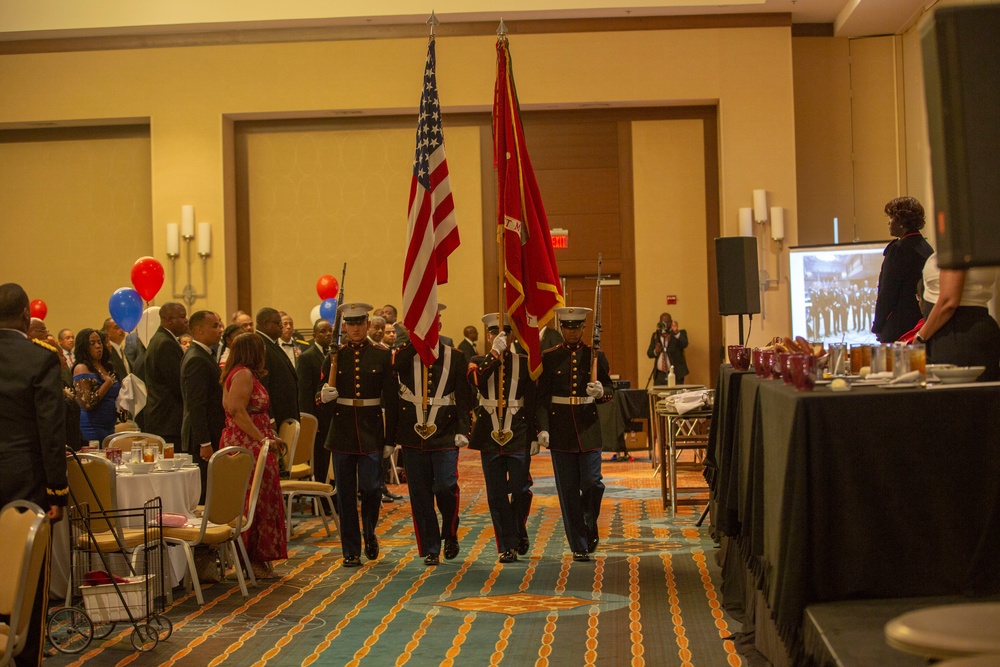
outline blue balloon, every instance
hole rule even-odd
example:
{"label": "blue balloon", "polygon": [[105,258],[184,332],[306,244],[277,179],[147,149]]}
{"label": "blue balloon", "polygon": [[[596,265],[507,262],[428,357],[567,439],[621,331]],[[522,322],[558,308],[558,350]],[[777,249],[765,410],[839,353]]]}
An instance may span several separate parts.
{"label": "blue balloon", "polygon": [[120,328],[127,332],[133,331],[138,324],[143,312],[143,305],[142,298],[134,288],[120,288],[111,295],[108,306],[111,317]]}
{"label": "blue balloon", "polygon": [[321,317],[332,322],[335,319],[338,306],[338,300],[334,298],[330,298],[323,301],[320,306],[320,313]]}

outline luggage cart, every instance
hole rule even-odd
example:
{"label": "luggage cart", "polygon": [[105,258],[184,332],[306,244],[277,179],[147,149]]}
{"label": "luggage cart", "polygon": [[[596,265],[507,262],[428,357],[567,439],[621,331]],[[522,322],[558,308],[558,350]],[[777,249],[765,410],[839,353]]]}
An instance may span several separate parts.
{"label": "luggage cart", "polygon": [[[172,634],[173,624],[164,614],[166,577],[164,565],[165,546],[162,537],[162,500],[157,497],[145,503],[143,507],[112,510],[103,509],[93,510],[86,503],[74,504],[70,509],[70,589],[73,593],[72,603],[53,611],[49,616],[46,633],[51,644],[62,653],[77,653],[86,649],[94,638],[101,639],[111,634],[118,622],[129,622],[133,628],[130,638],[133,648],[139,651],[149,651]],[[141,527],[141,541],[130,554],[125,543],[125,526],[133,531]],[[108,583],[84,585],[87,573],[96,569],[107,574]],[[112,555],[120,572],[127,572],[124,583],[118,581],[112,573]],[[83,603],[77,603],[75,593],[79,590]]]}

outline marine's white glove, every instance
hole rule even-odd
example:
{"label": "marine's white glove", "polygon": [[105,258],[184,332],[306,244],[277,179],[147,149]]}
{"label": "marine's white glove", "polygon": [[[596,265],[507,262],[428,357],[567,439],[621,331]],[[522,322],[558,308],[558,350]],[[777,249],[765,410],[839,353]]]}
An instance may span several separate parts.
{"label": "marine's white glove", "polygon": [[320,399],[323,404],[327,404],[335,400],[339,397],[339,393],[335,386],[323,385],[320,391]]}
{"label": "marine's white glove", "polygon": [[468,446],[469,442],[468,438],[464,435],[460,434],[455,434],[455,443],[456,447],[461,448]]}
{"label": "marine's white glove", "polygon": [[395,445],[385,445],[383,448],[383,458],[390,458],[395,450]]}
{"label": "marine's white glove", "polygon": [[530,443],[530,450],[529,455],[532,456],[538,455],[540,450],[539,447],[539,443],[536,439]]}
{"label": "marine's white glove", "polygon": [[539,445],[543,447],[548,448],[550,443],[550,435],[548,431],[543,430],[538,433],[537,437],[537,441]]}
{"label": "marine's white glove", "polygon": [[594,381],[596,382],[591,382],[586,385],[586,392],[588,396],[595,398],[599,398],[603,397],[604,391],[603,384],[599,381]]}
{"label": "marine's white glove", "polygon": [[508,348],[508,343],[506,335],[506,332],[500,332],[494,339],[492,345],[491,352],[496,354],[498,357],[502,355],[504,351]]}

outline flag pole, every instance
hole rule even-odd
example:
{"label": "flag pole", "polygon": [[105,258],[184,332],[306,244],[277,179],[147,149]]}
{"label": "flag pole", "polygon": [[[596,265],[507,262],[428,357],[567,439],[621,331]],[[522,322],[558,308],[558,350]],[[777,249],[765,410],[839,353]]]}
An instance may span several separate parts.
{"label": "flag pole", "polygon": [[435,36],[435,30],[436,26],[440,25],[440,21],[438,20],[434,11],[433,10],[430,16],[425,23],[430,26],[430,36],[433,37]]}
{"label": "flag pole", "polygon": [[[422,407],[423,415],[422,420],[426,423],[429,405],[429,376],[428,367],[421,358],[422,378]],[[432,9],[432,13],[425,23],[430,26],[430,39],[434,39],[436,26],[440,25],[440,21],[436,18],[436,13]]]}
{"label": "flag pole", "polygon": [[[505,262],[505,221],[501,221],[498,228],[498,324],[500,331],[504,331],[504,315],[506,310],[504,282],[506,269]],[[504,389],[504,379],[505,369],[504,358],[501,353],[498,386],[498,398],[497,413],[499,424],[503,425],[504,412],[506,405]],[[499,40],[503,40],[505,47],[504,52],[506,58],[507,28],[502,18],[496,32]],[[497,211],[501,210],[499,179],[499,174],[497,174],[498,181],[497,196]],[[511,352],[513,362],[513,352]]]}

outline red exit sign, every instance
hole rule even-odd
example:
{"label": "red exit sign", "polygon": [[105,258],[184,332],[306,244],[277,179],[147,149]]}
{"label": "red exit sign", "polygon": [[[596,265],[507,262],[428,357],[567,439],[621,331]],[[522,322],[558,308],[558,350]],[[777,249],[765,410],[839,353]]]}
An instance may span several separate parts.
{"label": "red exit sign", "polygon": [[667,295],[666,297],[666,301],[667,305],[676,305],[677,303],[677,296],[675,295]]}
{"label": "red exit sign", "polygon": [[550,230],[550,235],[552,243],[552,247],[555,249],[568,249],[568,229],[557,229],[559,228]]}

